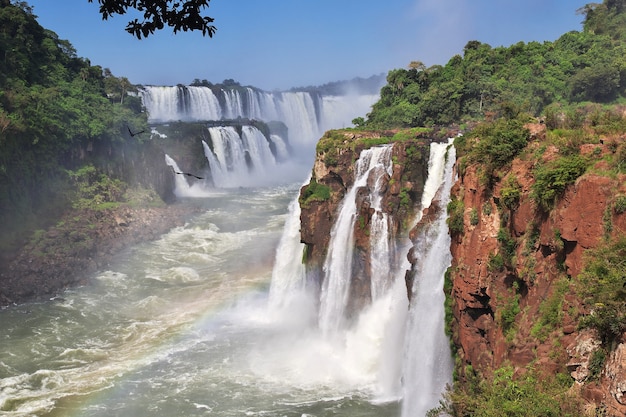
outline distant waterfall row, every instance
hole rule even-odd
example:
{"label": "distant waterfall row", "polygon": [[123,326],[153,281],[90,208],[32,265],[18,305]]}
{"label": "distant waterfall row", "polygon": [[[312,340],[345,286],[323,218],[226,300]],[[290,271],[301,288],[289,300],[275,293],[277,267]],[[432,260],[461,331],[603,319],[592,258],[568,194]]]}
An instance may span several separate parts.
{"label": "distant waterfall row", "polygon": [[[241,126],[240,130],[231,126],[222,126],[218,127],[208,127],[209,138],[201,143],[207,162],[207,178],[202,177],[202,182],[194,184],[199,189],[195,190],[182,175],[176,175],[175,184],[175,193],[180,197],[203,196],[207,188],[227,188],[259,185],[261,180],[273,181],[279,175],[278,164],[286,161],[289,157],[288,147],[281,137],[272,134],[268,139],[258,128],[251,126]],[[166,154],[166,164],[172,167],[175,172],[182,172],[175,160]]]}
{"label": "distant waterfall row", "polygon": [[235,89],[214,88],[202,86],[146,86],[139,90],[139,94],[148,113],[150,123],[164,123],[176,121],[205,121],[234,120],[239,118],[254,119],[266,122],[273,121],[283,122],[289,129],[290,142],[298,147],[306,145],[313,145],[326,130],[351,126],[354,117],[365,116],[378,98],[378,95],[324,96],[315,93],[303,92],[267,92],[249,87],[242,87]]}

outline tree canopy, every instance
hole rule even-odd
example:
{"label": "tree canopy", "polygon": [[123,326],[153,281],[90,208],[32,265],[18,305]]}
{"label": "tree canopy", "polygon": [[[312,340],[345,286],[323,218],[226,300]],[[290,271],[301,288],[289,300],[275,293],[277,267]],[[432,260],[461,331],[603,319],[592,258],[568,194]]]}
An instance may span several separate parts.
{"label": "tree canopy", "polygon": [[42,219],[67,203],[67,170],[76,168],[89,161],[85,149],[116,144],[138,142],[143,138],[128,138],[127,125],[138,130],[147,129],[147,117],[142,107],[141,99],[135,94],[128,94],[136,90],[125,77],[114,77],[109,69],[91,65],[88,59],[78,57],[74,48],[68,41],[59,39],[57,34],[40,26],[27,3],[0,0],[0,56],[4,57],[0,62],[0,208],[0,225],[4,234],[0,244],[23,225],[37,227]]}
{"label": "tree canopy", "polygon": [[394,69],[388,73],[386,86],[382,87],[380,100],[375,104],[364,125],[369,128],[411,127],[435,124],[445,125],[455,122],[481,119],[489,115],[504,115],[512,111],[540,115],[546,107],[554,103],[579,103],[583,102],[610,103],[622,100],[626,95],[626,0],[605,0],[604,3],[592,3],[578,10],[585,16],[582,32],[572,31],[564,34],[554,42],[519,42],[508,47],[495,47],[474,40],[467,43],[461,55],[453,56],[445,66],[438,65],[427,68],[419,61],[410,62],[407,69]]}
{"label": "tree canopy", "polygon": [[[174,33],[181,31],[201,31],[204,36],[212,37],[217,29],[211,23],[215,20],[211,17],[201,15],[202,9],[209,7],[210,0],[163,0],[159,1],[145,0],[98,0],[99,10],[104,21],[117,14],[123,15],[132,10],[143,13],[143,20],[135,19],[129,21],[125,30],[139,39],[145,38],[166,26],[171,27]],[[88,0],[91,4],[94,0]]]}

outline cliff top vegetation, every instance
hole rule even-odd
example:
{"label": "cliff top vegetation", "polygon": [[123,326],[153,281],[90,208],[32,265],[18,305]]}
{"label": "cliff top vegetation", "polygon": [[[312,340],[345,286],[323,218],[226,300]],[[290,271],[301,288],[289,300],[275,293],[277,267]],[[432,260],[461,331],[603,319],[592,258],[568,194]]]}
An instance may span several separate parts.
{"label": "cliff top vegetation", "polygon": [[382,128],[445,125],[523,112],[535,116],[541,115],[548,106],[558,103],[565,105],[593,102],[606,104],[623,102],[626,97],[626,20],[623,1],[609,0],[599,4],[592,2],[578,11],[584,16],[583,30],[565,33],[555,42],[520,42],[508,47],[494,47],[474,40],[466,43],[462,55],[454,55],[445,66],[436,65],[428,68],[416,61],[406,69],[394,69],[387,74],[387,83],[381,90],[381,96],[364,122],[364,128]]}

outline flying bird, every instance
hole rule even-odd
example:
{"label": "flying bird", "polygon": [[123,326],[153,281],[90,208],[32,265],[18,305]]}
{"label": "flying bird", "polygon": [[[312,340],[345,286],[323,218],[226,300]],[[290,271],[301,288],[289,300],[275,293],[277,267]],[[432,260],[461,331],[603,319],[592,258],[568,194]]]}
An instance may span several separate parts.
{"label": "flying bird", "polygon": [[130,128],[127,125],[127,128],[131,137],[133,137],[137,135],[145,132],[145,130],[143,130],[136,132],[132,132]]}
{"label": "flying bird", "polygon": [[173,170],[175,174],[185,175],[187,176],[194,177],[200,180],[205,178],[196,175],[194,174],[184,172],[180,172]]}

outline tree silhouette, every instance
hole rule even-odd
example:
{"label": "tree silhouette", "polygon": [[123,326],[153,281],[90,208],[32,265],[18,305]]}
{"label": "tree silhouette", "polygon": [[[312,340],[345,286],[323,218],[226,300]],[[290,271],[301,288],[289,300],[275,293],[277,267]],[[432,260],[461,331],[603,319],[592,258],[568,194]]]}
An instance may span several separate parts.
{"label": "tree silhouette", "polygon": [[[134,10],[143,14],[143,22],[136,19],[129,21],[125,30],[139,39],[148,37],[156,31],[163,29],[166,25],[173,28],[173,32],[184,31],[201,31],[204,36],[212,37],[216,30],[215,26],[210,24],[215,20],[208,16],[201,16],[201,10],[209,7],[210,0],[161,0],[157,1],[151,0],[98,0],[99,10],[104,21],[117,14],[123,15],[128,11]],[[87,0],[91,3],[95,0]]]}

